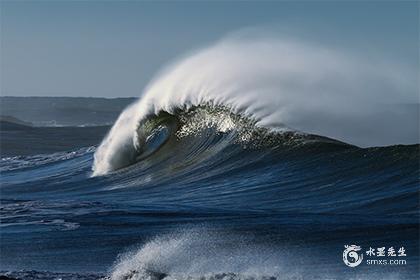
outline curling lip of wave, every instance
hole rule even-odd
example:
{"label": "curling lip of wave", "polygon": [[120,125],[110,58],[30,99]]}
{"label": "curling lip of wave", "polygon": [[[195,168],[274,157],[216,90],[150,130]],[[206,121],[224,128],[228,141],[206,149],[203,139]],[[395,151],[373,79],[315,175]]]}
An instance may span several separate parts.
{"label": "curling lip of wave", "polygon": [[[378,100],[391,104],[396,103],[396,94],[415,92],[411,79],[403,76],[401,71],[393,65],[368,64],[359,59],[325,48],[312,46],[295,41],[274,39],[245,40],[236,38],[223,40],[210,47],[191,55],[168,67],[148,86],[140,99],[124,111],[96,151],[93,168],[93,175],[102,175],[133,163],[137,157],[138,143],[138,130],[149,118],[162,112],[173,114],[177,111],[205,104],[227,107],[234,113],[253,120],[257,126],[278,130],[281,123],[305,132],[334,138],[354,144],[360,144],[359,135],[364,134],[353,121],[356,117],[363,118],[365,128],[371,128],[371,140],[363,145],[375,145],[374,129],[378,126],[378,122],[392,124],[403,124],[412,121],[388,112],[382,115],[377,109]],[[371,115],[379,116],[376,122],[369,119]],[[383,130],[378,135],[383,139]],[[318,115],[323,117],[316,122]]]}

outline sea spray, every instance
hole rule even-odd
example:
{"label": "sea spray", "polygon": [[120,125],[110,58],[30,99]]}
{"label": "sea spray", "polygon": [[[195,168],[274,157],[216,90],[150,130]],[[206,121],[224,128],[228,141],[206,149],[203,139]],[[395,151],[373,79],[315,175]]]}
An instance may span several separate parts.
{"label": "sea spray", "polygon": [[[174,113],[175,111],[205,104],[230,108],[232,112],[253,120],[259,126],[273,130],[277,130],[285,126],[301,131],[334,138],[353,144],[365,146],[390,144],[385,141],[404,143],[417,142],[417,132],[405,124],[412,118],[411,114],[403,114],[395,106],[397,101],[412,102],[416,97],[415,84],[416,78],[402,75],[407,71],[392,64],[383,61],[375,63],[364,58],[306,42],[287,39],[269,38],[248,39],[235,37],[225,39],[200,51],[195,52],[166,67],[146,88],[139,100],[122,113],[95,153],[93,175],[102,175],[133,163],[136,157],[137,130],[147,119],[162,112]],[[387,111],[379,110],[378,104],[388,104]]]}

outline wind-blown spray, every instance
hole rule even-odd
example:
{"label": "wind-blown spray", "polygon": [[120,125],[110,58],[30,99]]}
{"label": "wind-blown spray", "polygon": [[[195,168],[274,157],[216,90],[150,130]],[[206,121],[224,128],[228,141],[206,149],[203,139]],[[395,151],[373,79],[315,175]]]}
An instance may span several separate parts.
{"label": "wind-blown spray", "polygon": [[297,41],[271,38],[246,39],[236,38],[228,38],[204,49],[193,53],[167,67],[147,86],[139,100],[124,111],[95,153],[94,175],[101,175],[130,164],[135,160],[138,147],[138,128],[149,118],[162,112],[174,113],[175,111],[205,104],[227,107],[233,112],[255,121],[256,125],[276,131],[287,128],[334,138],[358,145],[368,146],[417,141],[417,132],[407,128],[408,116],[388,107],[384,110],[384,104],[394,105],[398,103],[412,101],[415,94],[415,80],[405,75],[405,70],[390,63],[380,62],[374,63],[368,59],[320,46]]}

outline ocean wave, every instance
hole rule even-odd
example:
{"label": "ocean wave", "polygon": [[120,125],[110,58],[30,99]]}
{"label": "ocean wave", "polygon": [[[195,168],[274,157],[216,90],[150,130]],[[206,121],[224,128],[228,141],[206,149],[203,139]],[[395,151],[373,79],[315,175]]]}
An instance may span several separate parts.
{"label": "ocean wave", "polygon": [[[414,279],[418,275],[419,167],[419,144],[361,148],[352,144],[377,145],[380,138],[392,144],[408,141],[402,130],[411,130],[414,118],[398,117],[392,110],[380,114],[374,101],[393,102],[393,92],[412,94],[412,87],[398,69],[360,60],[323,47],[276,39],[252,41],[229,39],[184,58],[164,71],[148,86],[140,99],[124,111],[98,148],[90,147],[71,152],[2,159],[1,207],[2,243],[1,273],[20,279],[109,279],[113,280],[158,279],[242,280],[295,279]],[[356,269],[347,267],[341,259],[345,244],[356,244],[362,247],[403,246],[407,248],[407,265],[390,267],[362,265]],[[57,139],[84,131],[95,134],[98,129],[58,130]],[[126,251],[111,265],[121,250]],[[99,271],[92,274],[82,274],[86,271]],[[90,178],[92,164],[95,176]],[[37,271],[17,271],[23,268]],[[56,273],[61,270],[75,273]]]}
{"label": "ocean wave", "polygon": [[120,150],[113,156],[111,161],[102,161],[101,152],[95,153],[94,175],[106,174],[107,172],[131,165],[152,155],[168,142],[172,143],[168,153],[179,156],[183,151],[177,151],[181,146],[179,142],[188,141],[191,149],[187,152],[191,155],[203,154],[204,150],[212,148],[215,154],[221,149],[230,144],[238,145],[243,149],[271,148],[281,146],[287,148],[295,147],[316,143],[326,143],[343,146],[351,146],[336,140],[297,131],[283,125],[274,131],[268,128],[257,126],[256,121],[239,114],[233,113],[231,109],[223,106],[206,105],[194,106],[184,110],[179,109],[171,114],[164,111],[149,117],[139,124],[133,140],[133,145],[127,146]]}
{"label": "ocean wave", "polygon": [[[415,80],[402,68],[387,62],[377,62],[329,48],[291,40],[277,39],[258,39],[228,38],[200,51],[185,57],[162,71],[147,87],[138,101],[127,108],[120,116],[97,150],[93,167],[93,175],[103,175],[135,162],[141,143],[138,132],[149,121],[165,114],[176,116],[180,111],[187,112],[192,108],[207,106],[215,108],[227,108],[229,113],[239,117],[239,121],[245,119],[255,127],[276,132],[297,131],[333,138],[353,144],[365,146],[399,143],[418,142],[417,132],[406,125],[412,120],[411,116],[400,114],[391,107],[384,111],[380,111],[378,104],[395,104],[395,102],[416,102]],[[229,130],[233,124],[232,119],[225,115],[219,120],[214,119],[214,114],[209,121],[208,114],[197,122],[202,125],[210,122],[218,127],[220,131]]]}
{"label": "ocean wave", "polygon": [[164,235],[154,238],[139,248],[120,255],[109,276],[110,280],[161,279],[276,279],[285,269],[284,264],[287,258],[281,257],[282,253],[273,248],[266,246],[253,244],[250,239],[232,234],[220,234],[202,229],[185,230]]}
{"label": "ocean wave", "polygon": [[[200,280],[265,280],[288,279],[374,279],[378,276],[382,279],[405,279],[407,275],[376,270],[356,272],[350,270],[346,272],[340,269],[341,265],[330,265],[329,269],[322,268],[322,259],[326,257],[321,252],[302,247],[298,249],[278,244],[274,245],[269,242],[258,242],[256,237],[237,234],[218,233],[214,231],[194,230],[190,229],[156,237],[139,248],[120,255],[108,276],[102,279],[107,280],[173,280],[177,279]],[[300,252],[296,258],[296,251]]]}

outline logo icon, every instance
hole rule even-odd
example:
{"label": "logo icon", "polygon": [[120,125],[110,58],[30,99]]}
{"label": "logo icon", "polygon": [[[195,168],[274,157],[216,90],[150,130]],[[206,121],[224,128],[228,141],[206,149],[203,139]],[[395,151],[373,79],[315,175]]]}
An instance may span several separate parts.
{"label": "logo icon", "polygon": [[358,253],[361,249],[361,247],[356,245],[344,245],[345,249],[343,252],[343,260],[346,265],[350,267],[355,267],[359,265],[360,265],[363,259],[363,255],[361,252],[360,254]]}

